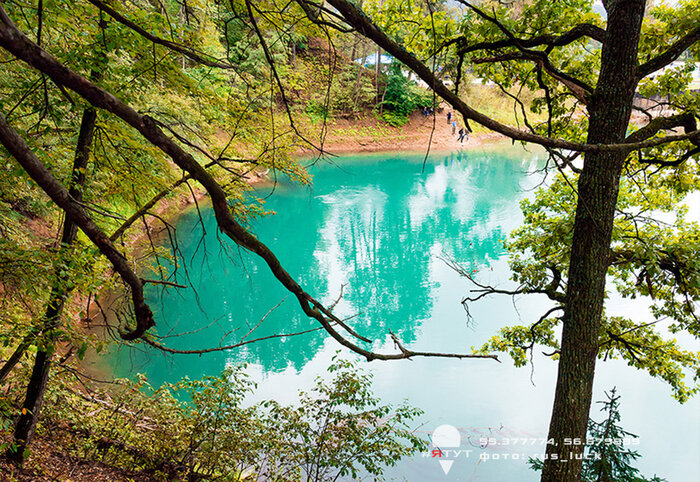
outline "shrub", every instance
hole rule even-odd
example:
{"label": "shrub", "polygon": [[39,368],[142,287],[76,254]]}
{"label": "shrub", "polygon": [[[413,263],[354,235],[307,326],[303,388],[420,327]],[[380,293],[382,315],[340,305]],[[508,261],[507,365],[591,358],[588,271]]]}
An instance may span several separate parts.
{"label": "shrub", "polygon": [[[244,406],[244,398],[256,388],[243,371],[244,366],[231,367],[218,376],[180,382],[153,389],[142,376],[135,381],[120,380],[116,388],[86,392],[78,390],[65,374],[55,377],[47,393],[41,431],[72,455],[132,470],[145,470],[164,480],[240,480],[252,475],[271,480],[334,480],[341,476],[357,476],[361,471],[374,477],[380,477],[385,466],[394,464],[402,457],[424,449],[425,443],[410,432],[408,423],[421,412],[406,406],[395,408],[381,404],[370,392],[371,377],[361,372],[349,361],[335,359],[328,371],[334,375],[330,382],[319,380],[309,393],[301,393],[298,407],[283,406],[273,401],[250,406]],[[10,410],[0,410],[3,430],[8,430]]]}

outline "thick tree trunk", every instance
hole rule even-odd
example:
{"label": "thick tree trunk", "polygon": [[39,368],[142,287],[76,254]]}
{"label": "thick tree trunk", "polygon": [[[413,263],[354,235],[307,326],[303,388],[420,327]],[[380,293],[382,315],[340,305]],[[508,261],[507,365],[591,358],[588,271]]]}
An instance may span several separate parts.
{"label": "thick tree trunk", "polygon": [[[605,291],[605,279],[609,261],[611,236],[621,173],[626,156],[624,152],[587,153],[578,184],[578,197],[568,278],[566,308],[564,318],[558,377],[549,435],[556,445],[548,445],[541,481],[563,482],[580,480],[584,445],[574,443],[575,439],[585,440],[587,424],[591,401]],[[636,83],[637,49],[644,10],[644,0],[610,0],[605,3],[608,14],[607,38],[602,50],[601,70],[596,89],[589,107],[590,116],[588,138],[588,144],[618,143],[624,140],[629,120]]]}
{"label": "thick tree trunk", "polygon": [[[44,343],[37,352],[33,369],[27,388],[22,412],[15,427],[14,438],[14,449],[7,454],[15,462],[21,464],[24,459],[24,454],[34,435],[49,375],[51,360],[55,350],[56,334],[59,327],[64,304],[71,291],[68,287],[69,276],[65,269],[58,270],[56,275],[41,328],[44,335]],[[69,194],[77,201],[82,201],[83,185],[92,142],[96,117],[95,108],[88,108],[83,113],[76,149]],[[58,255],[59,260],[63,259],[75,240],[77,233],[77,226],[67,215],[64,221],[61,240],[61,248]]]}

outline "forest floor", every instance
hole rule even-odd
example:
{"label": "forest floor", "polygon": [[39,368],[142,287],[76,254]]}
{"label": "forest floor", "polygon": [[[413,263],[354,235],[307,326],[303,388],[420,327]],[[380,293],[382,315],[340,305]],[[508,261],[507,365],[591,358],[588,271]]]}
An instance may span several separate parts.
{"label": "forest floor", "polygon": [[93,460],[88,460],[66,454],[65,448],[57,442],[52,435],[42,435],[38,435],[32,447],[32,453],[23,467],[19,469],[4,459],[0,457],[0,481],[7,482],[74,482],[88,481],[93,482],[146,482],[163,479],[148,471],[129,471]]}

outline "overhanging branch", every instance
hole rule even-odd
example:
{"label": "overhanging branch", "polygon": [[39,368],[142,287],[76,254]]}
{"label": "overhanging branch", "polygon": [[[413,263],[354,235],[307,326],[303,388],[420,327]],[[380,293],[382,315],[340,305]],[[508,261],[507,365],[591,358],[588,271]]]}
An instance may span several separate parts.
{"label": "overhanging branch", "polygon": [[[364,341],[371,341],[358,335],[341,320],[305,291],[283,267],[272,251],[239,223],[232,212],[225,191],[202,165],[172,139],[165,135],[154,119],[140,114],[109,92],[101,88],[59,62],[18,30],[0,5],[0,45],[14,55],[48,76],[55,82],[77,93],[95,107],[107,110],[138,131],[142,136],[169,156],[177,166],[185,171],[205,188],[212,201],[212,206],[219,229],[237,244],[262,258],[278,281],[297,298],[299,304],[306,315],[315,320],[340,344],[370,360],[390,360],[410,358],[420,356],[462,358],[487,358],[497,360],[496,355],[482,355],[424,352],[406,350],[393,354],[379,354],[361,347],[347,339],[336,330],[334,325],[339,325],[349,333]],[[140,323],[138,329],[129,334],[129,339],[140,338],[153,323],[148,309],[150,323]],[[141,304],[135,304],[135,309],[140,312],[148,308],[143,301],[141,292]],[[129,279],[140,286],[142,281],[134,276],[135,280]],[[126,263],[124,257],[114,261]],[[104,235],[106,242],[112,244]]]}
{"label": "overhanging branch", "polygon": [[502,54],[491,57],[479,58],[471,60],[476,64],[483,63],[499,63],[514,60],[525,60],[534,62],[546,72],[554,79],[560,82],[568,88],[578,100],[585,104],[588,104],[588,96],[594,91],[591,87],[570,75],[555,68],[544,53],[528,51],[517,52]]}
{"label": "overhanging branch", "polygon": [[358,32],[371,40],[409,68],[442,98],[446,101],[467,120],[472,120],[490,129],[516,140],[537,144],[547,147],[564,149],[583,152],[619,151],[628,152],[637,149],[656,146],[687,139],[700,132],[664,137],[633,144],[584,144],[538,135],[500,123],[469,106],[437,79],[433,72],[412,54],[390,38],[361,10],[353,4],[345,0],[328,0],[328,3],[338,10],[348,24],[353,26]]}
{"label": "overhanging branch", "polygon": [[108,237],[92,220],[84,208],[67,191],[34,154],[26,143],[19,135],[7,122],[0,113],[0,141],[28,174],[42,189],[88,237],[99,250],[110,262],[116,271],[131,290],[136,322],[136,327],[130,332],[122,335],[123,339],[132,340],[140,336],[154,325],[152,312],[146,303],[143,292],[143,282],[132,270],[124,256],[117,250]]}
{"label": "overhanging branch", "polygon": [[481,42],[470,45],[466,45],[457,49],[458,53],[466,54],[483,50],[496,50],[504,48],[520,46],[527,48],[540,47],[538,46],[557,47],[565,46],[586,36],[599,42],[604,43],[606,35],[605,30],[592,24],[579,24],[567,32],[559,36],[549,35],[545,35],[534,37],[529,39],[511,38],[488,42]]}

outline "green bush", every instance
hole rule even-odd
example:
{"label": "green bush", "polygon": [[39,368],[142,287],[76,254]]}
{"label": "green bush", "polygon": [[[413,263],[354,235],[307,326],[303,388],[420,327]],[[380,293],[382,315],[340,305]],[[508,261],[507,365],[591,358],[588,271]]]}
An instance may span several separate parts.
{"label": "green bush", "polygon": [[[328,371],[334,375],[331,381],[318,380],[311,392],[301,393],[297,407],[283,406],[273,401],[245,407],[244,398],[256,388],[243,372],[244,366],[231,367],[218,376],[180,382],[153,389],[142,376],[134,382],[122,380],[116,388],[86,392],[76,390],[74,379],[62,375],[54,378],[47,393],[41,431],[72,455],[132,470],[145,470],[164,480],[238,480],[254,475],[267,480],[306,480],[323,481],[351,475],[356,478],[361,471],[376,478],[381,476],[385,466],[395,464],[400,458],[424,449],[425,443],[411,432],[408,423],[421,412],[405,405],[395,408],[380,404],[370,391],[371,377],[361,372],[349,361],[335,359]],[[13,410],[0,410],[4,422]],[[0,426],[8,430],[9,423]]]}
{"label": "green bush", "polygon": [[385,121],[393,126],[400,126],[408,122],[408,117],[418,108],[425,108],[434,107],[434,102],[433,95],[429,92],[421,88],[407,78],[403,73],[401,69],[401,64],[395,62],[390,65],[387,75],[387,84],[382,103],[382,116]]}
{"label": "green bush", "polygon": [[327,120],[330,116],[330,109],[328,104],[325,99],[321,98],[316,98],[309,100],[306,106],[305,111],[311,120],[311,121],[315,123],[320,122]]}
{"label": "green bush", "polygon": [[388,124],[394,127],[399,127],[405,125],[409,119],[408,115],[403,114],[391,111],[385,111],[382,115],[382,119]]}

